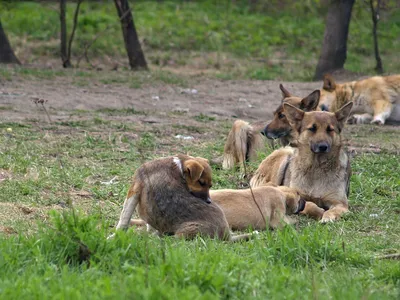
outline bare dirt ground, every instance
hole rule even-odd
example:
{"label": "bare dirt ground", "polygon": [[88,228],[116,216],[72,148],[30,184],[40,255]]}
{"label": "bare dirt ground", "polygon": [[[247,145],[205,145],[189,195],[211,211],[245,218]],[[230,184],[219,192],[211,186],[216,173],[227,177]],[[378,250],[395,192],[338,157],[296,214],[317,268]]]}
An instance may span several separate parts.
{"label": "bare dirt ground", "polygon": [[[0,120],[7,121],[28,120],[35,117],[37,108],[32,101],[32,97],[38,97],[48,100],[47,106],[54,121],[61,120],[69,117],[73,111],[80,110],[89,111],[107,109],[122,109],[133,108],[138,111],[146,111],[150,113],[146,118],[150,117],[152,112],[161,112],[167,114],[171,112],[181,112],[188,116],[203,114],[209,116],[228,118],[234,117],[252,120],[265,120],[271,118],[273,111],[281,101],[281,93],[279,89],[279,82],[273,81],[233,81],[203,80],[190,84],[188,88],[170,85],[152,86],[137,89],[127,87],[123,85],[103,85],[99,84],[81,87],[70,84],[64,78],[53,80],[31,81],[10,81],[0,82],[0,104],[2,108],[0,112]],[[294,82],[285,84],[286,88],[295,95],[305,96],[315,89],[320,88],[321,83],[317,82],[305,83]]]}
{"label": "bare dirt ground", "polygon": [[[252,122],[257,120],[266,121],[270,119],[281,100],[280,82],[294,95],[304,97],[316,89],[321,88],[322,82],[293,82],[242,80],[222,80],[201,78],[191,79],[183,86],[159,83],[155,84],[147,84],[139,88],[130,88],[128,84],[120,83],[103,84],[96,79],[97,73],[84,87],[76,84],[80,77],[66,76],[43,80],[23,78],[18,78],[6,81],[0,79],[0,122],[47,122],[48,118],[42,106],[36,104],[32,101],[35,96],[46,100],[45,106],[53,122],[82,120],[99,116],[104,119],[130,122],[165,128],[172,124],[199,125],[194,116],[210,118],[204,125],[212,131],[212,126],[218,126],[220,121],[226,120],[230,121],[239,118]],[[396,137],[400,132],[400,126],[387,126],[381,127],[365,125],[362,126],[348,126],[345,135],[350,140],[349,144],[369,149],[373,152],[379,152],[381,148],[392,151],[398,152],[400,148],[400,139],[382,141],[381,134],[389,133]],[[110,114],[104,113],[110,110],[120,111],[125,109],[131,112],[123,114],[119,113]],[[349,80],[349,78],[338,78],[344,80]]]}

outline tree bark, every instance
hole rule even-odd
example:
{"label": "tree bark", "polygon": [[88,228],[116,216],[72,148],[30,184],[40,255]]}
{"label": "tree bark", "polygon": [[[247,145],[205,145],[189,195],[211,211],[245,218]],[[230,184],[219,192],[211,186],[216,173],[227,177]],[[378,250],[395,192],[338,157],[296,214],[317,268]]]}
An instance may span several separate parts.
{"label": "tree bark", "polygon": [[321,55],[318,62],[314,78],[316,80],[322,79],[324,74],[330,72],[340,69],[342,69],[346,60],[347,46],[347,41],[352,9],[355,0],[331,0],[331,1],[327,16],[323,43],[322,48]]}
{"label": "tree bark", "polygon": [[382,1],[378,0],[377,5],[375,10],[373,3],[373,0],[370,0],[370,5],[372,17],[373,25],[374,50],[375,54],[376,64],[375,70],[380,74],[381,74],[385,71],[383,71],[383,66],[381,58],[379,52],[378,42],[377,31],[377,27],[379,19],[380,2]]}
{"label": "tree bark", "polygon": [[1,21],[0,22],[0,63],[20,64],[19,60],[18,60],[13,51],[11,47],[8,39],[6,35],[2,26]]}
{"label": "tree bark", "polygon": [[61,29],[60,38],[61,45],[60,46],[60,51],[62,62],[64,68],[72,67],[71,63],[68,57],[67,46],[67,36],[66,15],[66,0],[60,0],[60,25]]}
{"label": "tree bark", "polygon": [[148,69],[146,60],[140,44],[137,32],[135,26],[132,14],[129,7],[128,0],[114,0],[118,14],[121,20],[121,24],[125,45],[126,50],[128,55],[129,62],[131,69],[135,70],[142,69],[146,70]]}

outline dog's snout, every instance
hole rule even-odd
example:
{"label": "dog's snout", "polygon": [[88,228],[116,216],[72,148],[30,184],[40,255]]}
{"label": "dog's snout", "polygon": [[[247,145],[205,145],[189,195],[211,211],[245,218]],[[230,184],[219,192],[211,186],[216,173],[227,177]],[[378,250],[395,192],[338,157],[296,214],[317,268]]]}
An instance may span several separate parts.
{"label": "dog's snout", "polygon": [[311,150],[315,153],[326,153],[330,151],[330,145],[326,142],[320,142],[312,145]]}
{"label": "dog's snout", "polygon": [[206,203],[210,204],[212,201],[210,197],[208,197],[206,201]]}

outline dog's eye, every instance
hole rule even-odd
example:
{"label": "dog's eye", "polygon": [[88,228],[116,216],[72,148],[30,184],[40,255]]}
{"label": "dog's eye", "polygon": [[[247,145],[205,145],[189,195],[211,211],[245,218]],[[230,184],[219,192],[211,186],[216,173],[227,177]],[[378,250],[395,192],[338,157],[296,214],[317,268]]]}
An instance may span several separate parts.
{"label": "dog's eye", "polygon": [[313,127],[308,128],[308,130],[314,133],[317,131],[317,128],[315,124],[313,125],[311,126]]}
{"label": "dog's eye", "polygon": [[279,113],[278,116],[279,119],[281,119],[285,117],[285,114],[281,113]]}
{"label": "dog's eye", "polygon": [[199,184],[202,186],[205,186],[205,182],[203,180],[199,180]]}

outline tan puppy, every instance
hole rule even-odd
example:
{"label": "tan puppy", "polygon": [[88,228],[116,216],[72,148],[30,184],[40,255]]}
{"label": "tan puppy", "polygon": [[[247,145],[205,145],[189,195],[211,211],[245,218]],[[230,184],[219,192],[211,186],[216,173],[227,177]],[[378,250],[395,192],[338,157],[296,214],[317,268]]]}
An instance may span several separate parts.
{"label": "tan puppy", "polygon": [[202,158],[183,155],[155,160],[144,164],[136,170],[121,213],[117,229],[126,229],[130,224],[132,215],[136,208],[141,219],[163,235],[173,235],[190,239],[200,235],[226,240],[235,241],[249,238],[250,235],[232,236],[226,219],[220,207],[210,201],[209,190],[212,185],[211,170],[207,160]]}
{"label": "tan puppy", "polygon": [[237,190],[226,189],[209,191],[212,201],[221,207],[232,230],[245,230],[249,228],[260,230],[264,230],[268,228],[275,229],[287,224],[292,224],[295,222],[287,216],[291,214],[296,214],[303,210],[305,205],[305,200],[302,199],[297,191],[293,189],[285,187],[261,186],[253,189]]}
{"label": "tan puppy", "polygon": [[297,189],[302,193],[311,197],[315,203],[307,202],[303,213],[326,222],[337,220],[344,213],[348,211],[348,204],[349,182],[351,171],[348,156],[342,148],[341,132],[350,113],[353,104],[349,103],[335,113],[325,112],[304,112],[289,104],[284,104],[285,114],[294,130],[299,134],[297,148],[288,147],[276,150],[261,163],[250,183],[254,187],[270,182],[277,185],[283,185]]}
{"label": "tan puppy", "polygon": [[352,113],[355,115],[348,121],[351,123],[361,124],[362,123],[371,123],[383,125],[386,121],[400,122],[400,75],[382,76],[371,77],[363,80],[349,82],[341,84],[336,83],[331,75],[325,75],[321,92],[320,106],[323,110],[336,111],[347,103],[354,102]]}
{"label": "tan puppy", "polygon": [[312,111],[317,110],[319,102],[320,96],[320,91],[316,90],[303,99],[299,97],[292,96],[288,91],[288,90],[284,88],[282,84],[280,84],[280,87],[283,97],[281,105],[274,111],[274,115],[273,119],[264,129],[264,134],[267,138],[272,139],[280,139],[280,141],[283,146],[290,145],[294,145],[297,138],[297,132],[293,130],[288,121],[283,110],[283,105],[286,103],[290,104],[304,111]]}
{"label": "tan puppy", "polygon": [[231,130],[228,135],[224,148],[223,163],[222,162],[223,169],[230,169],[238,165],[242,168],[245,161],[253,161],[257,159],[257,152],[262,151],[265,145],[265,139],[261,133],[261,132],[267,122],[258,122],[251,124],[242,120],[236,120],[233,125]]}

